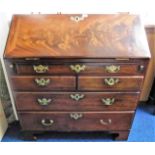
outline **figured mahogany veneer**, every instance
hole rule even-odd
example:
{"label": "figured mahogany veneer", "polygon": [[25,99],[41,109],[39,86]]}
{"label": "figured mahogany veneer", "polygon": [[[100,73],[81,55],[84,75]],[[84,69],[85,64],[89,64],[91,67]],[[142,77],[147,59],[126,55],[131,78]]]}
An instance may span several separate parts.
{"label": "figured mahogany veneer", "polygon": [[[6,48],[5,55],[6,58],[15,58],[36,57],[75,58],[115,58],[141,58],[150,56],[149,49],[146,40],[144,29],[138,16],[134,15],[122,14],[108,15],[89,15],[85,17],[81,15],[69,14],[64,15],[32,15],[31,16],[23,15],[14,16]],[[75,21],[77,16],[83,20]]]}
{"label": "figured mahogany veneer", "polygon": [[127,139],[130,131],[135,110],[138,103],[150,56],[144,29],[139,17],[137,15],[121,14],[79,15],[73,14],[61,15],[14,15],[12,22],[4,56],[9,79],[15,101],[15,105],[23,133],[24,132],[33,134],[39,131],[102,131],[114,134],[117,139]]}

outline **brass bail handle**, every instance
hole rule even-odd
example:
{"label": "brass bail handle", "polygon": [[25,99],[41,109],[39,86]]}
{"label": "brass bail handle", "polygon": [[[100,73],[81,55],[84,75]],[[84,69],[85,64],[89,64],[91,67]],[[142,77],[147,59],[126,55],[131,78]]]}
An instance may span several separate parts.
{"label": "brass bail handle", "polygon": [[43,87],[48,85],[50,83],[50,79],[42,78],[36,78],[35,81],[35,83],[39,86]]}
{"label": "brass bail handle", "polygon": [[37,73],[46,73],[48,71],[49,67],[45,65],[33,65],[33,70]]}
{"label": "brass bail handle", "polygon": [[100,119],[100,123],[103,125],[109,125],[113,122],[112,121],[111,119],[107,119],[106,122],[104,119]]}
{"label": "brass bail handle", "polygon": [[103,104],[108,106],[112,105],[115,101],[115,98],[102,98],[101,100]]}
{"label": "brass bail handle", "polygon": [[42,119],[41,122],[42,125],[46,127],[49,127],[53,125],[54,121],[51,119]]}
{"label": "brass bail handle", "polygon": [[81,113],[72,113],[70,114],[70,118],[71,118],[75,120],[77,120],[83,117],[83,114]]}
{"label": "brass bail handle", "polygon": [[51,103],[52,99],[48,98],[50,99],[44,98],[38,98],[37,100],[39,105],[44,106],[50,105],[48,104]]}
{"label": "brass bail handle", "polygon": [[78,101],[84,98],[86,96],[83,94],[72,94],[71,93],[70,98],[76,101]]}
{"label": "brass bail handle", "polygon": [[120,66],[112,65],[108,66],[106,66],[105,69],[108,73],[116,73],[120,71]]}
{"label": "brass bail handle", "polygon": [[105,78],[104,81],[105,84],[109,86],[112,86],[118,83],[119,81],[119,79],[117,78]]}
{"label": "brass bail handle", "polygon": [[80,72],[85,70],[86,68],[86,66],[84,65],[77,64],[75,65],[70,65],[70,69],[76,73],[80,73]]}

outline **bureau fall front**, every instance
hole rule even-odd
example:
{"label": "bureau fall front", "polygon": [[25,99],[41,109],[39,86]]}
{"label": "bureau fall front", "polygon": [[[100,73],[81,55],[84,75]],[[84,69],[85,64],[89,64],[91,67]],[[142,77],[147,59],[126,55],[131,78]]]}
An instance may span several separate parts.
{"label": "bureau fall front", "polygon": [[12,91],[19,120],[23,134],[31,136],[37,132],[50,131],[63,131],[67,132],[102,131],[114,135],[114,139],[127,139],[132,125],[136,108],[138,103],[150,56],[146,38],[144,28],[139,17],[135,15],[125,14],[106,14],[94,15],[90,14],[86,15],[64,14],[52,15],[15,15],[13,16],[7,43],[4,55],[5,63]]}

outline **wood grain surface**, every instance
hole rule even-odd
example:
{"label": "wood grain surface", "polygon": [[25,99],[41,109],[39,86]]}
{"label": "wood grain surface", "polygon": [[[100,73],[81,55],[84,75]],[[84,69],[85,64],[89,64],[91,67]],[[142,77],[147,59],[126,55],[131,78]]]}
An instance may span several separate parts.
{"label": "wood grain surface", "polygon": [[[76,87],[76,82],[75,77],[71,76],[52,76],[54,77],[48,76],[41,77],[39,76],[12,76],[10,80],[11,80],[12,86],[15,91],[45,91],[60,90],[58,91],[70,90],[74,91]],[[45,86],[39,86],[35,81],[35,79],[42,79],[42,78],[46,80],[50,80],[49,84],[48,84]]]}
{"label": "wood grain surface", "polygon": [[[28,64],[29,63],[23,64],[17,63],[14,70],[16,70],[17,74],[22,75],[77,75],[75,74],[82,75],[89,75],[87,74],[94,75],[92,74],[99,75],[142,75],[145,73],[146,69],[146,65],[144,62],[134,63],[127,62],[125,63],[118,63],[114,62],[104,63],[73,63],[55,64],[50,64],[45,61],[46,62],[41,63],[40,61],[40,63]],[[48,68],[49,69],[45,72],[43,73],[38,73],[34,70],[34,66],[40,66],[38,65],[47,66]],[[85,69],[80,71],[81,72],[77,73],[73,70],[72,71],[71,66],[75,66],[78,65],[82,67],[83,66],[85,66]],[[119,70],[115,72],[108,72],[107,67],[111,67],[114,66],[119,67]],[[143,70],[140,70],[140,66],[144,66]]]}
{"label": "wood grain surface", "polygon": [[[144,28],[138,16],[134,15],[124,14],[113,14],[88,15],[86,16],[70,14],[64,15],[56,15],[14,15],[12,22],[10,32],[4,56],[8,58],[40,57],[75,58],[75,57],[86,58],[124,58],[141,58],[150,57],[149,49],[147,43]],[[78,20],[75,19],[78,18]]]}
{"label": "wood grain surface", "polygon": [[[130,93],[130,92],[125,93],[115,92],[66,92],[62,92],[58,93],[54,92],[55,93],[45,92],[16,92],[15,94],[15,98],[17,110],[21,110],[40,111],[62,111],[62,109],[66,111],[71,111],[75,110],[84,111],[123,111],[127,110],[131,111],[135,109],[137,105],[137,102],[139,98],[139,92],[134,92]],[[38,99],[44,99],[51,100],[48,105],[41,105],[38,103]],[[105,103],[101,100],[105,100],[109,98],[110,99],[114,99],[114,100],[113,104],[109,105],[105,105]],[[71,95],[76,95],[79,94],[79,96],[83,96],[81,99],[77,100],[71,98]]]}
{"label": "wood grain surface", "polygon": [[[130,127],[133,117],[133,112],[128,112],[124,113],[114,112],[109,113],[103,112],[81,112],[73,111],[71,112],[27,112],[19,113],[20,121],[23,130],[28,130],[35,131],[40,130],[47,131],[53,131],[51,130],[58,131],[90,131],[119,130],[126,130],[130,129]],[[43,126],[41,122],[43,119],[48,120],[52,120],[53,124],[50,126]],[[77,119],[73,119],[71,116],[72,113],[72,115],[79,114],[81,117]]]}
{"label": "wood grain surface", "polygon": [[[89,91],[121,91],[140,91],[141,88],[143,83],[143,76],[112,76],[81,76],[79,77],[78,90]],[[105,79],[110,79],[110,78],[114,79],[118,79],[119,80],[118,83],[114,84],[115,85],[110,86],[105,83]]]}

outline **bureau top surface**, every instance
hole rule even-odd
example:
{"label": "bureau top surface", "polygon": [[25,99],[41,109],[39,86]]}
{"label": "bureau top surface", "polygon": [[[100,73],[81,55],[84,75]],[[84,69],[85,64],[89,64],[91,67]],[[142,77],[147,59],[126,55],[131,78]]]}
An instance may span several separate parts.
{"label": "bureau top surface", "polygon": [[37,57],[44,58],[48,57],[55,58],[146,58],[150,57],[150,54],[145,33],[144,28],[139,17],[135,15],[123,14],[106,14],[90,15],[64,14],[66,15],[61,14],[59,15],[54,14],[52,15],[14,15],[13,17],[9,35],[4,55],[5,58],[20,58]]}

